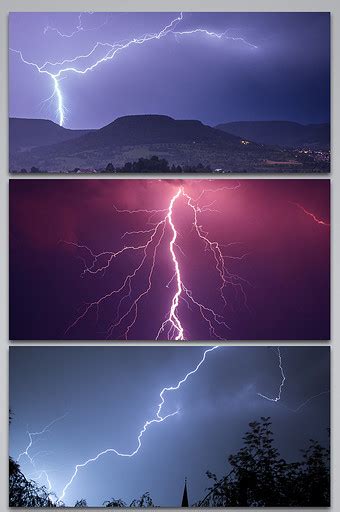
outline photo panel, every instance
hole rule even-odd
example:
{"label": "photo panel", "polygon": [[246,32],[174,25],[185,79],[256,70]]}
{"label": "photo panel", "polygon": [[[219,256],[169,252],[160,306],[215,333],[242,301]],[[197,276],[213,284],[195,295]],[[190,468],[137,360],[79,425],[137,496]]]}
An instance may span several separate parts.
{"label": "photo panel", "polygon": [[9,14],[9,170],[14,173],[212,173],[328,173],[330,169],[330,13],[324,12],[110,12],[106,13],[90,12],[14,12]]}
{"label": "photo panel", "polygon": [[31,180],[10,180],[10,340],[217,340],[330,340],[330,180],[275,179],[243,180],[138,180],[62,179],[54,180],[35,179]]}
{"label": "photo panel", "polygon": [[330,347],[286,346],[222,346],[26,347],[10,347],[10,506],[44,506],[135,507],[153,506],[168,507],[323,507],[330,505],[330,437]]}

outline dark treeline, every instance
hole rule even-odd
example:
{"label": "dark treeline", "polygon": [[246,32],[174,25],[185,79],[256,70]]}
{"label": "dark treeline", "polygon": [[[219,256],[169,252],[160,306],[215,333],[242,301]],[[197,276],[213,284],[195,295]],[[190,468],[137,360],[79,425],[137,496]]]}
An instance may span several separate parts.
{"label": "dark treeline", "polygon": [[[100,169],[92,168],[86,169],[78,167],[65,172],[70,173],[87,173],[116,174],[133,173],[139,174],[148,173],[165,173],[169,174],[196,173],[229,172],[222,169],[216,169],[212,170],[211,166],[202,164],[203,163],[180,165],[170,165],[166,159],[154,155],[149,158],[140,158],[136,161],[131,162],[127,162],[121,167],[112,165],[112,162],[108,163],[105,168]],[[305,171],[303,167],[299,168],[299,172],[323,172],[327,172],[327,162],[317,161],[311,156],[307,155],[302,152],[297,152],[295,156],[297,160],[302,164],[316,165],[317,169],[313,167]],[[37,174],[49,172],[34,166],[29,170],[22,168],[19,173],[24,174],[28,173]],[[247,167],[238,170],[238,172],[247,172]],[[274,172],[286,172],[278,167]]]}
{"label": "dark treeline", "polygon": [[128,162],[122,167],[114,167],[112,163],[110,163],[106,166],[105,170],[101,170],[102,173],[155,173],[159,172],[176,173],[192,173],[211,172],[211,168],[200,163],[196,165],[187,165],[183,166],[177,165],[170,165],[166,159],[161,159],[155,155],[150,158],[140,158],[136,161],[132,162]]}
{"label": "dark treeline", "polygon": [[[205,497],[191,506],[200,507],[324,507],[330,506],[330,450],[321,446],[317,441],[310,440],[308,447],[301,450],[301,460],[294,462],[286,462],[274,446],[274,439],[270,419],[262,417],[259,421],[255,421],[249,424],[250,429],[243,438],[243,446],[238,452],[228,457],[228,473],[222,478],[218,479],[214,473],[208,471],[207,476],[212,482]],[[49,492],[45,487],[39,487],[35,482],[27,480],[21,471],[19,465],[10,458],[9,463],[9,506],[14,507],[66,507],[63,503],[57,501],[57,497]],[[113,498],[103,502],[102,506],[108,508],[143,507],[157,507],[147,491],[138,499],[133,500],[129,505],[120,499]],[[82,499],[75,503],[74,507],[78,508],[87,507],[87,501]]]}
{"label": "dark treeline", "polygon": [[[159,158],[159,157],[155,155],[150,158],[140,158],[136,161],[132,162],[127,162],[121,167],[114,167],[112,163],[108,163],[105,169],[92,169],[93,172],[106,174],[123,173],[156,173],[160,172],[173,173],[193,173],[212,172],[211,167],[207,165],[206,167],[201,163],[194,165],[186,165],[182,166],[178,165],[170,165],[166,159]],[[19,171],[23,174],[28,173],[38,174],[46,172],[36,167],[33,166],[29,171],[24,168]],[[70,173],[80,173],[90,171],[85,169],[76,168],[72,171],[67,171]]]}

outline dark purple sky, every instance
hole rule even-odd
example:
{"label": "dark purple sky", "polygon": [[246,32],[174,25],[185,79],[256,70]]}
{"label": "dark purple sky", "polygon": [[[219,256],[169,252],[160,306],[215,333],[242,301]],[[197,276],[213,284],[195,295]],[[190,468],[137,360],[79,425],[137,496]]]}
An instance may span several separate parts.
{"label": "dark purple sky", "polygon": [[[66,505],[74,505],[76,499],[86,498],[90,506],[100,506],[104,500],[113,497],[129,501],[149,490],[157,506],[180,506],[184,479],[188,477],[189,499],[191,504],[203,497],[210,483],[204,472],[209,469],[220,477],[228,473],[227,456],[238,451],[249,422],[264,416],[272,416],[275,444],[287,461],[301,460],[300,449],[305,448],[312,437],[327,447],[330,408],[329,391],[330,370],[329,361],[329,347],[281,347],[282,362],[286,378],[280,402],[274,403],[259,397],[257,392],[275,398],[281,381],[276,347],[222,347],[209,353],[203,365],[178,391],[166,395],[165,414],[180,409],[179,414],[151,427],[144,436],[141,450],[134,458],[125,460],[110,453],[81,470],[65,496]],[[39,454],[35,459],[37,469],[47,469],[53,490],[59,495],[72,474],[75,464],[84,462],[104,449],[113,448],[125,452],[135,449],[137,435],[145,421],[153,417],[162,387],[174,385],[198,364],[205,347],[131,347],[10,347],[10,405],[14,415],[10,430],[10,454],[15,460],[28,444],[27,431],[40,431],[54,419],[68,413],[42,436],[35,437],[30,455]],[[27,458],[20,459],[21,469],[29,477],[37,476]],[[304,401],[321,393],[304,407],[295,412]]]}
{"label": "dark purple sky", "polygon": [[[131,46],[86,75],[77,75],[71,72],[62,75],[60,84],[65,110],[65,126],[71,128],[96,128],[109,123],[117,117],[132,114],[157,113],[183,119],[197,119],[212,125],[223,122],[245,120],[290,120],[305,123],[328,121],[330,116],[330,18],[328,13],[184,13],[184,19],[176,26],[176,31],[189,31],[199,28],[220,34],[229,29],[228,36],[245,40],[218,39],[203,33],[177,36],[170,33],[162,38]],[[9,24],[10,49],[22,51],[24,59],[41,66],[47,61],[54,62],[90,53],[96,42],[111,43],[130,40],[148,33],[160,33],[179,13],[108,13],[82,14],[80,31],[75,28],[79,25],[79,13],[11,13]],[[46,118],[58,121],[56,97],[43,103],[53,92],[53,82],[50,76],[39,73],[37,69],[22,62],[18,54],[9,51],[10,76],[9,91],[10,100],[9,113],[12,117]],[[108,47],[100,47],[90,58],[76,63],[78,69],[102,57]],[[61,68],[56,66],[45,68],[52,72]],[[61,33],[69,36],[76,30],[74,37],[62,37]]]}
{"label": "dark purple sky", "polygon": [[[125,246],[142,246],[152,234],[123,236],[126,231],[152,230],[167,213],[145,214],[118,213],[113,209],[166,209],[180,187],[195,200],[205,188],[209,190],[198,200],[197,207],[213,210],[198,214],[198,223],[213,241],[219,242],[224,257],[227,280],[228,273],[237,276],[224,288],[225,306],[219,292],[221,282],[212,251],[205,250],[205,244],[193,228],[193,212],[182,195],[175,201],[172,219],[178,234],[174,249],[184,285],[192,292],[196,305],[182,292],[178,310],[185,338],[191,340],[215,338],[196,303],[214,310],[229,327],[213,322],[217,336],[233,340],[305,340],[329,339],[330,331],[330,217],[329,180],[171,180],[74,180],[11,180],[10,185],[10,338],[39,340],[56,339],[134,339],[154,340],[161,325],[168,315],[176,290],[175,269],[169,246],[172,235],[170,223],[166,222],[163,240],[159,227],[147,252],[146,260],[131,280],[131,295],[126,277],[132,274],[142,260],[143,250],[129,250],[111,259],[105,253],[96,263],[90,253],[117,252]],[[147,289],[154,251],[159,240],[150,292],[142,296],[137,308],[132,307],[135,299]],[[93,306],[71,329],[67,330],[88,306],[109,294],[108,298]],[[68,243],[84,245],[89,249],[78,248]],[[122,292],[111,294],[125,283]],[[212,321],[211,313],[205,310],[206,317]],[[166,338],[166,329],[159,338]],[[83,271],[92,267],[94,273]],[[229,189],[214,191],[224,186]]]}

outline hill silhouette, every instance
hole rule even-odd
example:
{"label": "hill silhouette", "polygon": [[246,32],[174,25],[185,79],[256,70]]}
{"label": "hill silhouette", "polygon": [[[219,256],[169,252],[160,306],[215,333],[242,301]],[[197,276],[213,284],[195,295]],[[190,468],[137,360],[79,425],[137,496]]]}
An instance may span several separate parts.
{"label": "hill silhouette", "polygon": [[49,120],[41,119],[10,118],[9,123],[9,130],[10,152],[30,150],[35,147],[45,146],[65,141],[79,137],[89,131],[85,130],[74,130],[66,129]]}
{"label": "hill silhouette", "polygon": [[295,122],[281,121],[246,121],[242,122],[231,122],[217,125],[216,128],[231,134],[254,141],[261,144],[272,145],[277,145],[283,147],[301,148],[304,147],[319,149],[329,149],[330,145],[330,127],[329,123],[303,125]]}
{"label": "hill silhouette", "polygon": [[[206,125],[197,120],[178,120],[162,115],[136,115],[120,117],[101,129],[86,131],[67,130],[53,123],[40,120],[10,120],[10,170],[15,172],[23,169],[44,172],[70,172],[76,169],[94,171],[102,171],[110,161],[115,168],[121,168],[128,162],[134,162],[141,158],[147,159],[154,155],[166,160],[170,166],[179,166],[188,168],[203,167],[222,172],[283,172],[296,171],[307,172],[315,169],[315,161],[306,159],[300,162],[299,156],[288,150],[242,139],[238,136]],[[40,135],[42,143],[38,144]],[[324,168],[315,170],[322,172]]]}
{"label": "hill silhouette", "polygon": [[108,125],[83,138],[82,142],[98,147],[109,144],[118,146],[123,145],[134,145],[160,143],[193,143],[206,142],[235,145],[240,144],[240,137],[223,132],[210,127],[197,120],[176,120],[170,117],[162,115],[137,115],[121,117],[117,119]]}

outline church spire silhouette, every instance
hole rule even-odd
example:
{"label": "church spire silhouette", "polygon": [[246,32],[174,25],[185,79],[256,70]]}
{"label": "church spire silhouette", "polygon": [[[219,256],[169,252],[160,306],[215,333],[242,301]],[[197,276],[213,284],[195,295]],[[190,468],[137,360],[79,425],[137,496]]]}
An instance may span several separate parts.
{"label": "church spire silhouette", "polygon": [[187,478],[185,478],[185,483],[183,493],[182,502],[181,507],[189,507],[188,497],[187,486]]}

